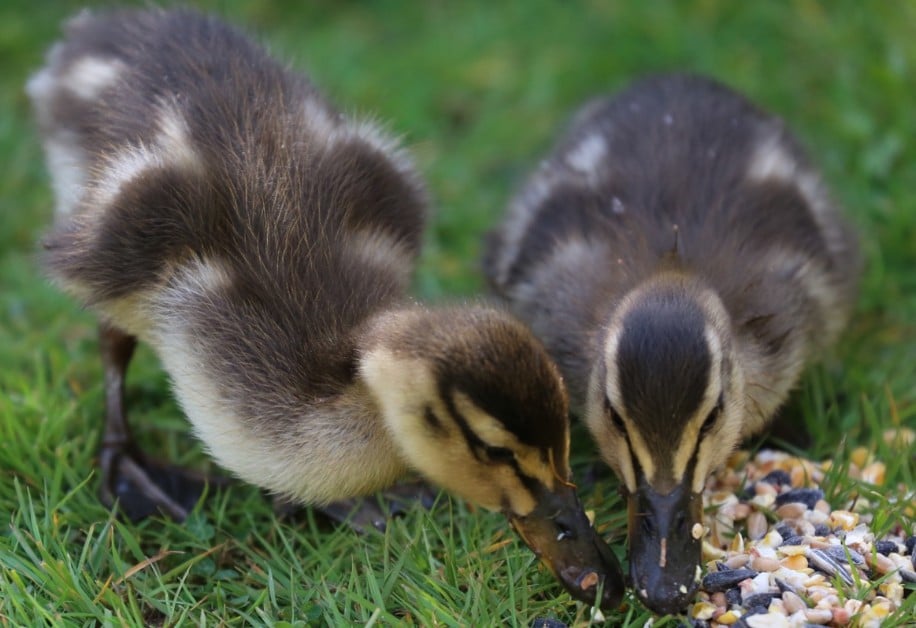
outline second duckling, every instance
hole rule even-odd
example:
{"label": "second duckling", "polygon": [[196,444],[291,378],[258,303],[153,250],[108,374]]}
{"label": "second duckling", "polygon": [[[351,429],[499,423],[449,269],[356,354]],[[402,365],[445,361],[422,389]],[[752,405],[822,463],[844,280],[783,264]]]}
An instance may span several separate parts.
{"label": "second duckling", "polygon": [[103,498],[183,518],[189,507],[173,494],[175,470],[154,469],[130,439],[123,396],[125,372],[138,339],[158,354],[187,417],[213,457],[242,479],[299,502],[319,505],[383,489],[412,468],[436,484],[488,509],[501,511],[574,596],[593,604],[603,581],[602,607],[618,603],[624,582],[616,559],[588,522],[570,481],[567,400],[560,376],[541,343],[507,313],[482,307],[427,308],[410,303],[405,293],[420,246],[427,197],[412,163],[376,125],[345,118],[303,77],[287,70],[241,33],[215,19],[184,10],[150,10],[78,15],[27,87],[38,116],[57,199],[57,224],[46,240],[48,271],[63,288],[99,315],[107,398],[105,432],[100,456]]}
{"label": "second duckling", "polygon": [[847,320],[855,295],[859,263],[856,243],[815,169],[783,122],[716,81],[690,75],[669,75],[642,80],[614,97],[592,102],[579,113],[564,139],[512,202],[504,225],[491,239],[486,264],[491,283],[544,342],[565,376],[575,410],[583,415],[605,461],[616,471],[628,496],[630,573],[638,595],[651,609],[664,613],[680,611],[696,592],[699,571],[702,492],[708,475],[742,439],[763,430],[798,380],[804,366],[835,339]]}

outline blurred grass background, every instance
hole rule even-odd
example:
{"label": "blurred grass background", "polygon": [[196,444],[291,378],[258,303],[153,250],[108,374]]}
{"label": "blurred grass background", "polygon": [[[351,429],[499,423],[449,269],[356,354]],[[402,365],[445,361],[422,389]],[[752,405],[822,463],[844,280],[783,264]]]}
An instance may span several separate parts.
{"label": "blurred grass background", "polygon": [[[247,2],[208,0],[190,4],[221,14],[257,35],[277,55],[307,73],[345,110],[375,116],[404,138],[429,182],[436,210],[416,285],[417,295],[430,301],[471,297],[483,289],[478,264],[482,234],[500,219],[508,197],[551,144],[579,103],[648,72],[683,68],[716,76],[785,118],[806,143],[861,235],[867,263],[858,313],[834,357],[808,375],[787,412],[802,419],[814,436],[808,456],[846,461],[854,447],[865,446],[889,463],[885,487],[876,492],[839,477],[831,481],[837,499],[862,491],[888,513],[882,527],[915,532],[899,501],[914,487],[914,450],[890,451],[879,436],[888,426],[916,424],[916,278],[916,3],[813,2],[743,3],[709,0],[688,3],[527,0],[515,2]],[[589,610],[571,601],[509,532],[499,516],[471,511],[444,496],[432,514],[415,510],[380,535],[357,537],[345,529],[329,529],[307,514],[290,522],[277,522],[265,497],[250,487],[233,487],[206,504],[185,526],[158,521],[124,526],[97,503],[93,461],[101,427],[102,389],[93,318],[45,283],[34,265],[36,243],[51,217],[52,196],[23,86],[59,33],[59,22],[89,3],[6,0],[0,7],[0,394],[0,625],[318,624],[527,625],[539,615],[585,625]],[[151,354],[142,350],[130,369],[128,401],[135,427],[146,448],[184,463],[206,466]],[[605,480],[584,496],[622,556],[623,522],[613,481]],[[641,626],[649,616],[633,603],[609,623]],[[577,427],[575,460],[579,469],[595,458],[591,446]]]}

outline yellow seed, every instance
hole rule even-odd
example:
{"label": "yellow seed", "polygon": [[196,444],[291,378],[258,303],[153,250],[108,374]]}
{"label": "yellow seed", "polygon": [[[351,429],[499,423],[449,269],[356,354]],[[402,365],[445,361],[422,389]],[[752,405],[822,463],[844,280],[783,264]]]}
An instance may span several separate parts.
{"label": "yellow seed", "polygon": [[791,457],[782,468],[789,473],[792,486],[797,488],[805,486],[812,482],[819,482],[823,477],[823,472],[820,466],[808,460],[795,457]]}
{"label": "yellow seed", "polygon": [[743,537],[740,532],[735,535],[729,547],[729,551],[741,553],[744,552],[744,548],[745,546]]}
{"label": "yellow seed", "polygon": [[880,603],[880,602],[872,605],[871,609],[873,614],[877,617],[882,618],[887,617],[890,613],[892,609],[890,604],[886,603]]}
{"label": "yellow seed", "polygon": [[841,527],[845,530],[848,531],[852,530],[859,523],[859,515],[856,513],[843,510],[835,510],[830,515],[829,520],[831,528]]}
{"label": "yellow seed", "polygon": [[902,585],[898,582],[892,581],[888,581],[879,585],[879,591],[892,602],[898,605],[902,602],[904,589]]}
{"label": "yellow seed", "polygon": [[720,615],[717,619],[717,623],[725,625],[729,625],[733,624],[737,622],[740,617],[730,610]]}
{"label": "yellow seed", "polygon": [[866,482],[879,486],[884,483],[886,467],[884,463],[880,462],[873,462],[865,467],[862,472],[861,479]]}
{"label": "yellow seed", "polygon": [[707,602],[699,602],[694,604],[691,610],[691,616],[696,619],[706,620],[711,618],[716,610],[716,606]]}
{"label": "yellow seed", "polygon": [[778,551],[786,556],[791,556],[804,555],[808,548],[804,545],[784,545],[779,547]]}
{"label": "yellow seed", "polygon": [[806,588],[809,588],[817,586],[821,586],[826,580],[822,574],[818,573],[814,573],[803,583]]}
{"label": "yellow seed", "polygon": [[851,462],[861,469],[867,464],[870,454],[868,448],[864,447],[857,447],[851,452],[850,457]]}
{"label": "yellow seed", "polygon": [[779,546],[783,539],[779,532],[775,530],[771,530],[759,543],[760,546],[763,547],[775,548]]}
{"label": "yellow seed", "polygon": [[791,485],[795,488],[803,487],[808,482],[810,475],[803,466],[793,466],[789,472],[790,475]]}
{"label": "yellow seed", "polygon": [[726,552],[714,546],[708,541],[705,538],[702,542],[702,558],[707,561],[720,559],[726,557]]}
{"label": "yellow seed", "polygon": [[792,555],[780,561],[782,565],[787,568],[796,571],[800,571],[807,568],[808,566],[807,558],[803,555]]}

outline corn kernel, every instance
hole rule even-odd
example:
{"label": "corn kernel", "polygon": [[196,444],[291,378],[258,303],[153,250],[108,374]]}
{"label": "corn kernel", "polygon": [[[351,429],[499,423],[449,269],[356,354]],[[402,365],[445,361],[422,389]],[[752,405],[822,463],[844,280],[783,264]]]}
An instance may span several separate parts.
{"label": "corn kernel", "polygon": [[857,447],[850,453],[850,461],[860,469],[864,468],[868,462],[870,455],[869,449],[865,447]]}
{"label": "corn kernel", "polygon": [[782,566],[795,571],[800,571],[808,567],[808,563],[807,558],[803,555],[791,555],[781,561]]}

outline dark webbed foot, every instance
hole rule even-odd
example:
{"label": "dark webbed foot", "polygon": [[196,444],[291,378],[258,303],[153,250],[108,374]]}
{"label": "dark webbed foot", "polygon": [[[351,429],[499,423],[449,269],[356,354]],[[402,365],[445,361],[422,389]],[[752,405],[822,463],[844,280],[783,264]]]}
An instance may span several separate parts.
{"label": "dark webbed foot", "polygon": [[382,498],[388,503],[392,515],[404,515],[414,504],[418,504],[429,511],[434,507],[439,491],[422,480],[400,482],[381,493]]}
{"label": "dark webbed foot", "polygon": [[[433,507],[438,492],[422,482],[403,482],[375,496],[341,500],[315,509],[335,523],[347,525],[358,533],[365,533],[371,528],[384,532],[389,519],[406,513],[412,503],[418,503],[427,510]],[[274,497],[274,511],[279,516],[289,516],[297,510],[298,506],[282,498]]]}
{"label": "dark webbed foot", "polygon": [[373,496],[369,497],[357,498],[334,502],[317,509],[333,521],[346,524],[357,532],[364,533],[368,531],[370,527],[383,532],[386,528],[389,515],[376,498]]}
{"label": "dark webbed foot", "polygon": [[[355,498],[333,502],[325,506],[317,506],[312,509],[335,524],[343,524],[360,534],[365,533],[371,528],[381,531],[385,530],[389,515],[382,507],[375,496]],[[285,519],[293,518],[306,507],[281,496],[273,496],[273,511],[278,518]]]}
{"label": "dark webbed foot", "polygon": [[122,451],[118,448],[103,446],[100,456],[102,479],[100,494],[102,501],[109,506],[117,504],[122,513],[134,522],[153,515],[161,514],[182,522],[200,499],[208,482],[207,478],[177,467],[150,463],[139,456]]}

